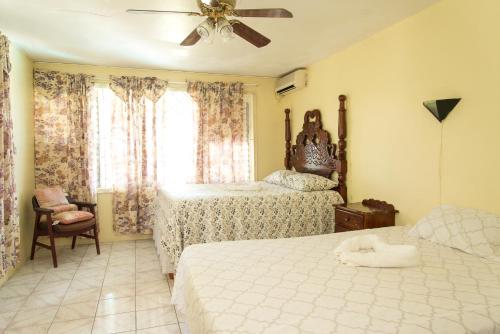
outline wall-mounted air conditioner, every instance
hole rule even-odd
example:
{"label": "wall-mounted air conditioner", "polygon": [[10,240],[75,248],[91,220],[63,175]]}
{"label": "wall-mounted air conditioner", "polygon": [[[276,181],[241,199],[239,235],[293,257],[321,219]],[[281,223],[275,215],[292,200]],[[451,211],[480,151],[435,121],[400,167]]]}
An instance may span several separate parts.
{"label": "wall-mounted air conditioner", "polygon": [[307,73],[306,69],[298,69],[284,76],[279,79],[275,91],[277,95],[283,96],[291,93],[299,89],[306,87],[307,83]]}

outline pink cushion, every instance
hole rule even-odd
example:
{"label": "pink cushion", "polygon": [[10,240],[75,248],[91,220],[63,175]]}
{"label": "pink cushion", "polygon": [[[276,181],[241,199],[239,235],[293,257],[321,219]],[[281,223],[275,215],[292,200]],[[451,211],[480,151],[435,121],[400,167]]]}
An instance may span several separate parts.
{"label": "pink cushion", "polygon": [[54,215],[53,216],[53,220],[54,222],[58,222],[65,225],[85,221],[94,218],[94,216],[92,213],[85,211],[67,211],[65,212],[61,212]]}
{"label": "pink cushion", "polygon": [[68,211],[76,211],[78,210],[78,206],[74,204],[64,204],[66,205],[61,205],[49,207],[54,211],[55,214]]}
{"label": "pink cushion", "polygon": [[57,206],[64,205],[68,205],[69,203],[67,200],[64,192],[60,186],[52,187],[38,189],[35,190],[35,196],[40,207],[45,208],[51,208]]}

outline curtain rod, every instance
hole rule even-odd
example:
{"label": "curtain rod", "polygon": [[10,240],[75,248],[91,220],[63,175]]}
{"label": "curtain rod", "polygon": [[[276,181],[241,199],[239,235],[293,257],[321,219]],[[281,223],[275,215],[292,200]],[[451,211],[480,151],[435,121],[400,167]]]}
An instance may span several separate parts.
{"label": "curtain rod", "polygon": [[[104,83],[109,83],[110,81],[109,77],[95,77],[95,81],[97,82]],[[165,80],[168,81],[168,84],[177,85],[187,85],[188,82],[186,81],[171,81]],[[256,87],[259,85],[255,83],[244,83],[244,86],[247,87]]]}

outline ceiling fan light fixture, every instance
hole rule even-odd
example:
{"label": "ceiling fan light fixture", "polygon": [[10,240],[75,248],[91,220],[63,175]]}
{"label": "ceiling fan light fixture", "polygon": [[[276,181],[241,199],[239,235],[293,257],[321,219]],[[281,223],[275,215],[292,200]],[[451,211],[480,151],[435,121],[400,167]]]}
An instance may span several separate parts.
{"label": "ceiling fan light fixture", "polygon": [[213,33],[215,29],[215,23],[213,19],[211,18],[207,18],[206,20],[199,25],[196,29],[197,32],[203,40],[209,40],[213,34]]}
{"label": "ceiling fan light fixture", "polygon": [[220,34],[224,41],[228,41],[234,38],[233,29],[233,28],[230,22],[225,18],[220,18],[217,22],[217,30],[219,34]]}

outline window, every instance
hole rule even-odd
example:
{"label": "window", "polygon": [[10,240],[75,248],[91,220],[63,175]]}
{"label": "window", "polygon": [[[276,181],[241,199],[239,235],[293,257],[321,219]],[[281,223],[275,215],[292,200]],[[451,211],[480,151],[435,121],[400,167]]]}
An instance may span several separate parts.
{"label": "window", "polygon": [[[166,94],[156,103],[156,123],[158,144],[157,149],[157,175],[160,186],[173,187],[193,182],[195,173],[196,144],[195,140],[197,128],[195,114],[198,108],[185,88],[168,88]],[[113,108],[120,108],[121,100],[115,96],[114,92],[105,85],[95,87],[91,110],[92,146],[92,156],[94,169],[95,187],[102,189],[113,189],[113,180],[111,130],[113,125],[112,114]],[[244,100],[248,123],[249,166],[250,180],[254,180],[254,171],[253,102],[253,95],[245,94]],[[146,100],[152,107],[147,109],[153,110],[151,101]],[[147,122],[152,122],[154,117],[150,118]]]}
{"label": "window", "polygon": [[93,148],[91,157],[93,160],[93,165],[96,169],[94,172],[96,179],[96,184],[97,188],[112,189],[112,174],[110,161],[111,157],[111,140],[110,136],[111,132],[111,112],[113,105],[114,94],[109,88],[101,87],[97,87],[94,92],[91,114],[91,126],[93,133],[91,144]]}
{"label": "window", "polygon": [[195,117],[196,107],[195,103],[189,95],[183,90],[169,88],[164,96],[158,102],[160,105],[159,110],[165,118],[162,126],[158,128],[158,133],[157,137],[161,144],[158,144],[158,176],[161,183],[167,186],[176,186],[188,183],[192,183],[195,175],[195,161],[196,147],[195,136],[196,130]]}

